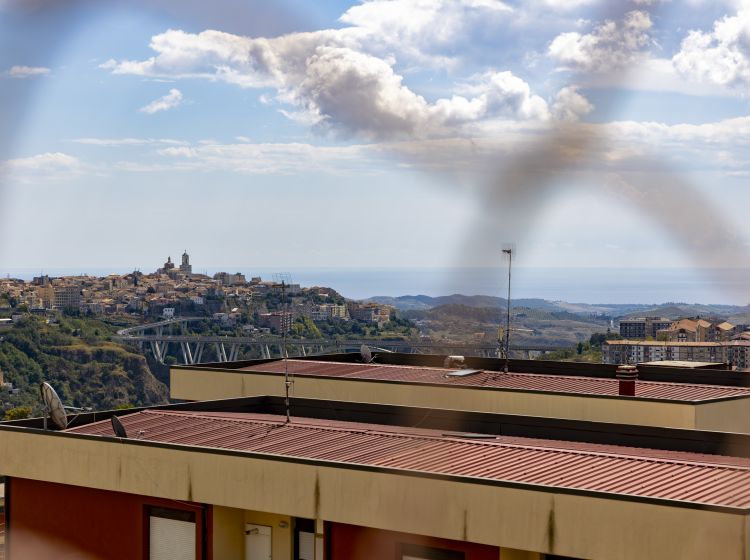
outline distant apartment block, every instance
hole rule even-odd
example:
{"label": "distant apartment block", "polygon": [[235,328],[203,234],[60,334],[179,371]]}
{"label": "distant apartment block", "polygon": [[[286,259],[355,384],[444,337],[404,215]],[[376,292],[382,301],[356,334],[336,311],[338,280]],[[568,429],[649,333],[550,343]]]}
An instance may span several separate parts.
{"label": "distant apartment block", "polygon": [[711,321],[700,318],[686,318],[675,320],[659,317],[646,317],[633,319],[624,319],[620,321],[620,335],[627,340],[641,340],[649,338],[672,342],[714,342],[730,340],[738,331],[737,327],[731,323]]}
{"label": "distant apartment block", "polygon": [[73,284],[75,285],[71,285],[53,286],[53,308],[62,309],[78,309],[81,303],[81,286]]}
{"label": "distant apartment block", "polygon": [[350,303],[348,309],[351,318],[360,321],[377,324],[381,326],[389,321],[394,308],[392,306],[370,303],[365,304],[357,303]]}
{"label": "distant apartment block", "polygon": [[739,369],[750,369],[750,340],[738,340],[718,342],[679,342],[631,340],[614,340],[605,342],[602,347],[602,361],[607,364],[635,364],[647,362],[670,361],[724,363]]}
{"label": "distant apartment block", "polygon": [[244,275],[238,272],[233,274],[225,272],[217,272],[213,277],[214,280],[219,281],[222,285],[227,286],[243,285],[247,283]]}
{"label": "distant apartment block", "polygon": [[264,313],[259,315],[259,326],[262,327],[274,329],[278,333],[289,331],[293,322],[292,313],[279,311],[277,312]]}
{"label": "distant apartment block", "polygon": [[343,304],[323,304],[312,307],[314,308],[310,312],[310,316],[313,321],[318,322],[326,321],[329,319],[347,319],[348,315],[347,306]]}
{"label": "distant apartment block", "polygon": [[656,337],[662,340],[673,342],[715,342],[726,341],[730,339],[736,334],[737,330],[736,326],[727,322],[716,323],[703,319],[694,319],[686,318],[674,322],[669,327],[658,332]]}
{"label": "distant apartment block", "polygon": [[662,317],[643,317],[645,318],[624,319],[620,321],[620,335],[625,339],[643,339],[650,337],[656,339],[658,330],[666,329],[671,326],[672,320]]}

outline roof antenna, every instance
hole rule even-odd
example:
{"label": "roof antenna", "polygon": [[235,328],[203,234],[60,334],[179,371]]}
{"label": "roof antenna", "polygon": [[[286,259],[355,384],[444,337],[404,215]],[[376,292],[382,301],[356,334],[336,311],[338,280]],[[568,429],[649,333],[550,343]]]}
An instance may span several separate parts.
{"label": "roof antenna", "polygon": [[290,396],[290,388],[293,384],[293,379],[289,377],[288,364],[287,337],[287,328],[288,302],[286,294],[287,287],[289,283],[290,277],[290,273],[279,273],[274,276],[277,283],[280,281],[282,293],[282,312],[279,325],[280,324],[282,332],[282,341],[284,369],[285,401],[286,423],[291,423]]}
{"label": "roof antenna", "polygon": [[506,243],[501,252],[508,257],[508,282],[507,301],[506,326],[504,335],[504,359],[503,372],[508,374],[509,368],[510,330],[511,304],[511,281],[512,261],[513,255],[515,252],[515,246]]}

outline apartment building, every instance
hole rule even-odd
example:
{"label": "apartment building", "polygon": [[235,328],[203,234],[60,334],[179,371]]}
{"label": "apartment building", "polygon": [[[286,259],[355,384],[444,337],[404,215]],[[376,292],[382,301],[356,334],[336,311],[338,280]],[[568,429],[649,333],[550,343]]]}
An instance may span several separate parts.
{"label": "apartment building", "polygon": [[258,326],[265,328],[269,328],[274,329],[277,333],[288,332],[291,328],[293,321],[293,316],[291,312],[279,311],[274,312],[264,313],[258,315]]}
{"label": "apartment building", "polygon": [[673,321],[663,317],[643,317],[645,318],[621,319],[619,325],[619,331],[621,336],[626,339],[643,339],[650,337],[655,339],[657,336],[657,332],[663,329],[669,328]]}
{"label": "apartment building", "polygon": [[607,364],[634,364],[667,360],[694,362],[704,362],[725,363],[732,367],[740,369],[750,369],[750,340],[742,339],[722,342],[693,342],[679,341],[675,342],[659,341],[627,340],[618,340],[606,341],[602,346],[603,362]]}
{"label": "apartment building", "polygon": [[348,311],[351,318],[355,320],[382,325],[390,321],[391,316],[394,310],[392,306],[370,303],[357,303],[353,302],[348,305]]}
{"label": "apartment building", "polygon": [[558,418],[563,419],[750,433],[750,388],[743,386],[745,375],[734,371],[699,371],[677,368],[640,368],[633,396],[622,396],[614,365],[509,360],[509,372],[504,372],[505,360],[494,358],[465,358],[463,365],[444,364],[445,357],[391,353],[377,354],[374,363],[363,363],[358,352],[284,360],[253,360],[189,366],[179,365],[170,367],[170,394],[172,398],[186,400],[219,399],[258,395],[284,395],[284,373],[294,376],[294,396],[319,399],[334,398],[346,401]]}
{"label": "apartment building", "polygon": [[[750,436],[470,412],[292,398],[288,410],[282,397],[257,397],[81,414],[64,431],[44,429],[42,419],[0,423],[0,470],[6,477],[7,558],[14,560],[56,558],[222,560],[527,560],[592,559],[645,560],[662,558],[744,560],[750,555]],[[125,431],[117,435],[112,426],[115,415]]]}
{"label": "apartment building", "polygon": [[343,304],[320,304],[312,307],[310,311],[310,318],[314,321],[318,322],[330,319],[347,319],[348,315],[347,306]]}

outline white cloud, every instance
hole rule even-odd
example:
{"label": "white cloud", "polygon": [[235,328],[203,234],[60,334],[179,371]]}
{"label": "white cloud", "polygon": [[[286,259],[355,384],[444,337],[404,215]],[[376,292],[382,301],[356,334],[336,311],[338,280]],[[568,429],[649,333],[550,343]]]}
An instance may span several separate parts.
{"label": "white cloud", "polygon": [[680,50],[673,58],[674,67],[683,75],[695,80],[733,87],[750,86],[750,8],[740,10],[735,16],[727,16],[715,22],[712,32],[692,31],[683,39]]}
{"label": "white cloud", "polygon": [[136,138],[78,138],[71,141],[78,144],[107,147],[138,146],[158,144],[173,145],[186,145],[185,141],[170,139]]}
{"label": "white cloud", "polygon": [[245,174],[291,174],[321,171],[333,174],[344,174],[354,169],[372,171],[382,168],[382,162],[376,165],[372,161],[382,157],[377,151],[366,145],[352,145],[339,147],[319,146],[303,143],[237,143],[227,144],[213,142],[184,147],[172,147],[159,150],[157,154],[170,160],[150,165],[121,162],[118,167],[132,171],[150,171],[156,168],[189,171],[228,171]]}
{"label": "white cloud", "polygon": [[9,174],[13,180],[26,183],[42,180],[54,180],[65,179],[83,172],[83,166],[78,158],[61,152],[49,152],[27,157],[0,161],[0,172]]}
{"label": "white cloud", "polygon": [[398,136],[441,134],[450,128],[489,118],[544,119],[550,117],[545,101],[532,93],[527,83],[509,72],[487,73],[463,88],[473,94],[472,98],[457,96],[430,103],[403,84],[403,78],[393,70],[393,59],[383,59],[357,49],[356,33],[350,30],[330,30],[311,33],[299,33],[272,39],[242,37],[215,31],[207,31],[197,34],[171,30],[154,37],[150,43],[157,55],[143,61],[106,62],[104,67],[115,73],[178,78],[201,78],[226,82],[246,88],[274,87],[280,102],[293,106],[295,110],[283,112],[290,118],[310,124],[322,130],[332,130],[374,139]]}
{"label": "white cloud", "polygon": [[596,27],[589,33],[567,32],[559,35],[549,44],[548,53],[552,59],[566,69],[588,72],[610,72],[624,67],[635,61],[638,55],[649,42],[649,34],[652,24],[649,14],[644,11],[636,10],[627,13],[619,23],[608,19]]}
{"label": "white cloud", "polygon": [[573,121],[577,120],[582,116],[591,112],[595,108],[579,91],[578,86],[569,86],[561,89],[557,94],[552,108],[555,115],[558,119],[568,121]]}
{"label": "white cloud", "polygon": [[450,64],[455,60],[455,52],[460,45],[469,42],[478,35],[480,30],[490,28],[507,21],[514,9],[499,0],[369,0],[350,8],[341,16],[340,20],[351,25],[350,29],[362,37],[362,47],[367,40],[367,48],[376,52],[397,51],[400,58],[439,65]]}
{"label": "white cloud", "polygon": [[552,9],[565,11],[572,10],[592,5],[600,2],[602,0],[544,0],[544,4]]}
{"label": "white cloud", "polygon": [[155,113],[172,109],[180,105],[183,100],[183,94],[178,90],[174,88],[169,90],[169,92],[163,96],[151,102],[140,109],[140,111],[149,114],[155,114]]}
{"label": "white cloud", "polygon": [[21,79],[38,76],[47,75],[52,71],[48,68],[44,67],[34,67],[17,65],[11,67],[6,73],[6,75],[12,78]]}

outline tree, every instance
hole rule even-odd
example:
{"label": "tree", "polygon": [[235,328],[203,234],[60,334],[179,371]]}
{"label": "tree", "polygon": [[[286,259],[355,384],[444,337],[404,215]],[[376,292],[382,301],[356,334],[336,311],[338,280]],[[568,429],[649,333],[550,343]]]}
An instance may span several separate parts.
{"label": "tree", "polygon": [[576,350],[576,352],[579,356],[580,355],[582,354],[584,349],[584,345],[582,342],[578,342]]}
{"label": "tree", "polygon": [[4,418],[5,421],[25,419],[30,417],[32,413],[32,408],[29,406],[19,406],[7,410],[5,413]]}

